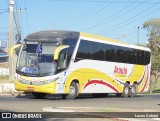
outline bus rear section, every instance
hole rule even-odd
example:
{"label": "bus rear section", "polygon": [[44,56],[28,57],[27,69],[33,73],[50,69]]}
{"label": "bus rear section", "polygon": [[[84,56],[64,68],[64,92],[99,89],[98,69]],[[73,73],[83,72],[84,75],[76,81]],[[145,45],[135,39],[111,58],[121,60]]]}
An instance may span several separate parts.
{"label": "bus rear section", "polygon": [[100,97],[107,96],[109,93],[116,94],[116,96],[133,97],[138,93],[142,93],[148,91],[150,80],[150,71],[151,65],[150,61],[151,53],[149,49],[148,48],[131,45],[119,43],[108,39],[105,40],[100,37],[94,37],[85,34],[85,37],[83,34],[80,39],[77,47],[75,51],[74,56],[75,60],[74,61],[71,65],[72,65],[69,69],[69,74],[66,80],[66,86],[68,87],[72,79],[73,80],[78,84],[79,93],[88,94],[92,94],[96,97]]}

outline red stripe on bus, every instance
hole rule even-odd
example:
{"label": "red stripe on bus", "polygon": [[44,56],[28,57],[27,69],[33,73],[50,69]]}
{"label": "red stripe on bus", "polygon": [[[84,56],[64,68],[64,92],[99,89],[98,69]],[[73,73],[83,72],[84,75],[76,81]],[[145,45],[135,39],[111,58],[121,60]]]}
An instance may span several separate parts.
{"label": "red stripe on bus", "polygon": [[147,67],[147,76],[145,84],[141,91],[142,92],[143,92],[147,84],[148,80],[148,72],[149,74],[148,69],[148,65]]}
{"label": "red stripe on bus", "polygon": [[119,92],[116,88],[109,84],[103,81],[99,80],[92,80],[88,82],[84,87],[84,89],[90,85],[93,84],[101,84],[111,88],[112,89],[117,92]]}

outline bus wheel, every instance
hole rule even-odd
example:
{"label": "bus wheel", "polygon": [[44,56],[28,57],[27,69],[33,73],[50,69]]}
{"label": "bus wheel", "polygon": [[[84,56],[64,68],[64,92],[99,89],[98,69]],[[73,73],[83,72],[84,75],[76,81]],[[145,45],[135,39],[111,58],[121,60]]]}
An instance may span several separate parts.
{"label": "bus wheel", "polygon": [[125,83],[123,91],[123,95],[126,99],[129,95],[130,87],[128,83]]}
{"label": "bus wheel", "polygon": [[33,96],[38,99],[43,99],[46,95],[46,93],[42,93],[32,92]]}
{"label": "bus wheel", "polygon": [[137,91],[137,84],[133,84],[130,89],[129,91],[129,95],[130,97],[134,97],[136,95]]}
{"label": "bus wheel", "polygon": [[66,95],[66,99],[75,99],[78,95],[78,87],[77,83],[73,82],[72,82],[69,88],[69,92],[67,96]]}

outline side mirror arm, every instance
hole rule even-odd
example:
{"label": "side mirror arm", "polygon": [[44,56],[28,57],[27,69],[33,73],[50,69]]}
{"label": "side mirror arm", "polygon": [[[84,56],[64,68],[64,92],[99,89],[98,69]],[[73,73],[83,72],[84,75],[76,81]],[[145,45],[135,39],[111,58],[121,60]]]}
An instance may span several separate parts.
{"label": "side mirror arm", "polygon": [[59,54],[61,51],[62,50],[69,47],[69,45],[64,45],[57,47],[54,53],[54,60],[58,60]]}
{"label": "side mirror arm", "polygon": [[12,46],[10,50],[10,57],[12,58],[14,54],[15,49],[21,46],[21,44],[17,44],[17,45]]}

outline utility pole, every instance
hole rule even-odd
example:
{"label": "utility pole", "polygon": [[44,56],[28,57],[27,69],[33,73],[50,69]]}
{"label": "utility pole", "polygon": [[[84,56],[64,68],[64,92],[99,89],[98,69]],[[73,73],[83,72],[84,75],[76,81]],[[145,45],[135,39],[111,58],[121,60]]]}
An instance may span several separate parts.
{"label": "utility pole", "polygon": [[[10,0],[10,6],[9,10],[10,8],[9,15],[9,40],[8,45],[9,43],[9,53],[11,49],[11,48],[14,44],[14,40],[13,37],[14,39],[13,35],[14,36],[13,32],[14,34],[13,29],[13,19],[14,5],[14,0]],[[13,61],[11,57],[9,55],[9,80],[12,81],[13,81],[14,77],[13,72]]]}
{"label": "utility pole", "polygon": [[17,24],[16,28],[17,28],[16,41],[17,39],[16,43],[19,44],[21,43],[21,32],[20,23],[19,16],[19,12],[21,12],[21,10],[16,10],[17,20]]}

